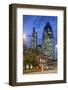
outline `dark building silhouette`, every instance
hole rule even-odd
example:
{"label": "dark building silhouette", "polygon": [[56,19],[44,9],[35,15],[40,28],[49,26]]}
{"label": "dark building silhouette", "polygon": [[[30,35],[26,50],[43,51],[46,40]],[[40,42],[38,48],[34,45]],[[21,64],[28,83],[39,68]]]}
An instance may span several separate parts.
{"label": "dark building silhouette", "polygon": [[35,31],[35,27],[33,27],[33,31],[31,40],[31,44],[30,48],[35,49],[37,49],[37,32]]}

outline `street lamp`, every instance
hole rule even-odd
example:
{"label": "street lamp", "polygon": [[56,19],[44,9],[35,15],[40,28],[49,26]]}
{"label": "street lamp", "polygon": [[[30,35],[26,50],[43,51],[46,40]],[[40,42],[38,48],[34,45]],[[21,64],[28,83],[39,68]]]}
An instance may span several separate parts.
{"label": "street lamp", "polygon": [[24,32],[23,35],[23,39],[26,40],[26,36]]}
{"label": "street lamp", "polygon": [[24,32],[23,34],[23,44],[25,48],[26,46],[26,36]]}

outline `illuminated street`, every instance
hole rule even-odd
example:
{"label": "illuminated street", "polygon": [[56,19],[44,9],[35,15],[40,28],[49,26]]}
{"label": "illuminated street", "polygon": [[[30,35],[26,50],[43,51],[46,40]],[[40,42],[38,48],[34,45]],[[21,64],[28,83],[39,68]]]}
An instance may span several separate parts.
{"label": "illuminated street", "polygon": [[57,73],[57,68],[55,66],[54,69],[47,70],[34,72],[27,73],[24,75],[31,74],[46,74],[53,73]]}
{"label": "illuminated street", "polygon": [[52,73],[50,74],[54,73],[57,73],[57,70],[55,69],[53,70],[43,71],[35,72],[29,73],[32,74],[45,74]]}

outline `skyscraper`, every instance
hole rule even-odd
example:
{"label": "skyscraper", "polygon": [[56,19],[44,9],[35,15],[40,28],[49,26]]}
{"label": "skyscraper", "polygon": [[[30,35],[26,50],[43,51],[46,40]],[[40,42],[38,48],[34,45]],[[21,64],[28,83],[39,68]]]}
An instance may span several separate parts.
{"label": "skyscraper", "polygon": [[43,40],[42,45],[42,52],[46,55],[51,59],[54,59],[54,38],[52,28],[49,22],[45,25],[43,32],[42,39]]}
{"label": "skyscraper", "polygon": [[35,27],[33,27],[33,31],[31,41],[31,48],[33,49],[37,49],[37,32],[35,31]]}

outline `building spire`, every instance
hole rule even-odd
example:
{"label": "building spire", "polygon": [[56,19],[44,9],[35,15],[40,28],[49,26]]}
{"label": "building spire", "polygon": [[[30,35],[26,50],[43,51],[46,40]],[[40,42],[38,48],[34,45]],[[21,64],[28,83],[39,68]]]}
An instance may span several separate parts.
{"label": "building spire", "polygon": [[35,31],[35,27],[33,27],[33,29],[31,41],[31,47],[32,49],[36,49],[37,47],[37,32]]}

